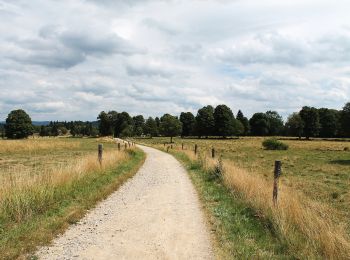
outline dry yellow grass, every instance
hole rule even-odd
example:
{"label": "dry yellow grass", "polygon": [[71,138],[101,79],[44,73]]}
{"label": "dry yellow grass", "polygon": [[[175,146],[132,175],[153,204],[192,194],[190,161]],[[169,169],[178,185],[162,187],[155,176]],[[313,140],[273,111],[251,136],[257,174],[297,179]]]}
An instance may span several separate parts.
{"label": "dry yellow grass", "polygon": [[[246,170],[236,166],[232,161],[227,160],[223,160],[223,180],[226,186],[234,192],[241,194],[251,206],[255,208],[261,217],[270,219],[281,236],[289,245],[290,249],[297,253],[301,256],[313,259],[321,256],[330,259],[350,259],[350,240],[342,224],[337,223],[333,220],[334,210],[326,205],[309,199],[301,193],[293,189],[282,184],[278,185],[280,189],[277,208],[273,205],[272,196],[272,183],[258,174]],[[206,153],[200,153],[196,156],[193,151],[187,150],[181,151],[180,147],[175,149],[186,154],[191,161],[199,161],[204,170],[211,170],[217,165],[218,161],[212,158]]]}
{"label": "dry yellow grass", "polygon": [[17,152],[24,152],[41,150],[58,149],[62,149],[66,148],[70,149],[78,147],[81,144],[77,142],[71,142],[67,140],[65,140],[61,138],[44,138],[40,139],[35,139],[13,140],[1,140],[0,151],[0,153]]}
{"label": "dry yellow grass", "polygon": [[84,177],[92,173],[103,173],[104,170],[116,166],[127,159],[127,153],[123,151],[105,151],[103,157],[103,162],[101,167],[97,159],[96,153],[92,153],[66,161],[65,163],[58,166],[48,166],[44,169],[40,168],[40,172],[36,172],[36,168],[28,168],[21,166],[10,167],[7,171],[0,175],[0,212],[4,213],[16,221],[20,221],[31,215],[33,210],[40,210],[40,205],[43,205],[52,199],[57,191],[55,188],[62,186],[71,184],[75,181]]}

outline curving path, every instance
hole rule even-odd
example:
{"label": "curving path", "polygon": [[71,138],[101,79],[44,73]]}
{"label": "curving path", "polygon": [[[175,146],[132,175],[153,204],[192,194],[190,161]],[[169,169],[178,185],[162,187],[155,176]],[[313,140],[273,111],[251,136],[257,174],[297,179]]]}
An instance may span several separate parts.
{"label": "curving path", "polygon": [[146,161],[137,174],[109,197],[94,208],[78,223],[72,226],[61,236],[54,240],[52,246],[41,248],[37,253],[39,259],[181,259],[214,259],[210,242],[209,233],[205,224],[196,193],[185,170],[177,160],[168,154],[149,147],[139,146],[147,155]]}

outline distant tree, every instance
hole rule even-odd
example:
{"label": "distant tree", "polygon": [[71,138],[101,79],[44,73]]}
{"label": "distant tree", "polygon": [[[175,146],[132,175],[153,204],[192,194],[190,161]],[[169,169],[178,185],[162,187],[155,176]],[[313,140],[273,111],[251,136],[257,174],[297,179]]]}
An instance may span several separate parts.
{"label": "distant tree", "polygon": [[299,114],[300,113],[292,113],[288,118],[285,126],[286,128],[286,133],[291,136],[295,136],[299,137],[300,140],[303,133],[304,123],[302,119]]}
{"label": "distant tree", "polygon": [[284,126],[282,117],[275,111],[268,111],[264,114],[266,114],[268,122],[269,127],[268,128],[268,135],[281,135],[283,130],[283,126]]}
{"label": "distant tree", "polygon": [[5,129],[3,124],[0,124],[0,135],[3,140],[5,137]]}
{"label": "distant tree", "polygon": [[190,112],[182,112],[180,115],[180,120],[182,124],[182,131],[181,136],[189,136],[193,134],[195,126],[195,119],[194,115]]}
{"label": "distant tree", "polygon": [[214,130],[215,123],[214,116],[214,109],[212,106],[208,105],[198,110],[196,117],[196,123],[195,130],[196,128],[196,133],[199,137],[204,136],[208,137],[208,136],[213,134]]}
{"label": "distant tree", "polygon": [[7,138],[12,139],[21,139],[26,138],[30,135],[32,134],[33,128],[31,119],[27,113],[24,110],[20,109],[18,110],[14,110],[9,113],[7,119],[6,118],[5,130],[5,134]]}
{"label": "distant tree", "polygon": [[40,130],[39,135],[42,136],[50,136],[51,134],[51,127],[42,125],[40,128]]}
{"label": "distant tree", "polygon": [[243,127],[243,130],[242,135],[248,135],[250,130],[249,121],[243,114],[241,110],[239,110],[236,117],[237,120],[240,121]]}
{"label": "distant tree", "polygon": [[56,123],[53,123],[52,126],[51,131],[51,135],[53,136],[57,136],[61,133],[59,133],[59,129]]}
{"label": "distant tree", "polygon": [[307,140],[311,137],[318,136],[320,127],[318,110],[316,108],[312,107],[304,106],[299,113],[304,123],[304,128],[303,132]]}
{"label": "distant tree", "polygon": [[118,114],[117,119],[115,123],[114,131],[114,135],[117,137],[122,136],[132,136],[133,134],[133,127],[134,123],[133,120],[127,112],[123,112]]}
{"label": "distant tree", "polygon": [[320,128],[319,136],[324,137],[336,137],[339,126],[338,114],[339,112],[335,110],[326,108],[322,108],[318,109]]}
{"label": "distant tree", "polygon": [[257,136],[264,136],[268,134],[269,132],[269,120],[265,113],[255,113],[249,121],[251,132],[252,135]]}
{"label": "distant tree", "polygon": [[350,137],[350,102],[349,102],[345,104],[345,105],[341,111],[340,121],[341,125],[341,131],[344,137]]}
{"label": "distant tree", "polygon": [[68,129],[66,127],[62,126],[60,127],[59,127],[58,131],[59,129],[59,131],[62,135],[66,135],[68,133]]}
{"label": "distant tree", "polygon": [[[102,136],[107,136],[112,134],[113,130],[113,124],[111,116],[106,113],[107,112],[102,111],[97,117],[99,125],[99,131]],[[76,133],[76,129],[72,129],[71,128],[71,133],[74,137]],[[73,130],[73,132],[72,134],[72,130]]]}
{"label": "distant tree", "polygon": [[[224,105],[219,105],[215,108],[214,112],[215,130],[215,135],[225,137],[235,135],[243,131],[243,127],[241,123],[235,119],[231,109],[228,106]],[[238,128],[240,124],[240,129],[238,129]]]}
{"label": "distant tree", "polygon": [[155,117],[156,125],[157,123],[157,127],[159,130],[160,124],[160,118],[159,117]]}
{"label": "distant tree", "polygon": [[166,114],[162,116],[160,120],[160,133],[164,136],[170,137],[170,141],[172,144],[172,141],[173,137],[174,137],[181,134],[182,130],[182,124],[178,118],[169,114]]}
{"label": "distant tree", "polygon": [[145,120],[143,116],[142,115],[138,115],[133,117],[134,127],[134,135],[139,136],[141,136],[143,133],[144,126],[145,124]]}
{"label": "distant tree", "polygon": [[146,121],[144,127],[144,132],[145,134],[150,136],[151,137],[158,136],[158,129],[156,121],[151,117],[149,117]]}

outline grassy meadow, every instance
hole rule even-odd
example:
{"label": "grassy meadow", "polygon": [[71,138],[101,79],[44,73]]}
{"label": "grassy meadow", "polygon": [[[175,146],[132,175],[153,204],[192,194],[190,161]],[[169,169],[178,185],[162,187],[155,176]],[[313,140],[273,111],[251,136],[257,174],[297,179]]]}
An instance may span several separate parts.
{"label": "grassy meadow", "polygon": [[[350,194],[349,190],[350,184],[350,142],[337,142],[317,140],[308,141],[288,140],[282,141],[289,145],[289,149],[285,151],[270,151],[262,149],[262,142],[265,138],[247,138],[220,140],[202,139],[184,139],[176,138],[173,147],[170,151],[187,163],[191,167],[196,164],[200,164],[205,172],[211,172],[217,168],[217,159],[211,160],[210,151],[213,146],[216,151],[216,158],[222,157],[223,173],[223,182],[237,202],[239,198],[244,200],[247,206],[253,209],[258,220],[262,223],[271,221],[272,232],[282,245],[286,245],[286,251],[288,255],[298,258],[316,258],[323,257],[335,259],[345,259],[350,257]],[[273,172],[275,160],[282,160],[282,174],[280,181],[279,202],[278,207],[274,207],[272,203]],[[164,142],[169,142],[169,138],[154,138],[152,139],[140,139],[138,142],[166,150],[169,145],[164,146]],[[228,247],[226,251],[234,250],[232,256],[240,250],[232,244],[233,249]],[[199,154],[194,156],[194,144],[198,145]],[[182,158],[184,154],[189,159],[190,163]],[[184,146],[184,152],[181,147],[182,142]],[[211,190],[213,186],[204,188]],[[199,189],[206,186],[200,185]],[[226,235],[230,238],[230,232]],[[271,237],[270,242],[274,243]],[[272,254],[276,254],[275,249]],[[237,255],[241,257],[246,255]]]}
{"label": "grassy meadow", "polygon": [[[34,250],[37,245],[45,244],[70,224],[76,222],[91,207],[98,201],[104,198],[135,173],[144,160],[144,154],[139,150],[134,148],[118,151],[116,143],[112,138],[37,138],[22,140],[0,140],[0,259],[14,258],[22,256]],[[97,147],[99,143],[103,143],[103,157],[102,166],[97,160]]]}

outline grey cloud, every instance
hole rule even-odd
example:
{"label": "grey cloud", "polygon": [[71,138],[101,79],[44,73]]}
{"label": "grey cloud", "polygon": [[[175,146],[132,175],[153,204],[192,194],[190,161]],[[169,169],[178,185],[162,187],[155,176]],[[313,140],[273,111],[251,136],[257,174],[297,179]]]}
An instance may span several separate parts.
{"label": "grey cloud", "polygon": [[23,62],[29,64],[34,64],[52,68],[70,68],[85,61],[88,56],[101,56],[117,54],[126,55],[130,55],[140,53],[139,50],[131,46],[131,44],[116,35],[110,34],[105,35],[97,33],[93,34],[81,31],[60,31],[55,27],[42,27],[37,38],[27,39],[14,39],[13,43],[22,50],[17,53],[6,56],[19,62]]}
{"label": "grey cloud", "polygon": [[317,39],[310,41],[305,41],[298,39],[292,39],[286,36],[276,33],[269,33],[267,34],[255,36],[245,42],[244,40],[238,43],[234,43],[232,47],[228,48],[222,48],[214,52],[222,61],[245,65],[252,64],[286,64],[298,67],[306,66],[307,64],[327,62],[341,62],[348,61],[350,57],[350,49],[349,45],[350,41],[350,37],[343,36],[341,37],[329,37],[321,39]]}
{"label": "grey cloud", "polygon": [[143,76],[152,77],[157,76],[165,78],[169,78],[172,77],[172,73],[168,70],[164,68],[160,65],[158,66],[150,64],[133,64],[131,63],[126,66],[127,73],[131,76]]}

